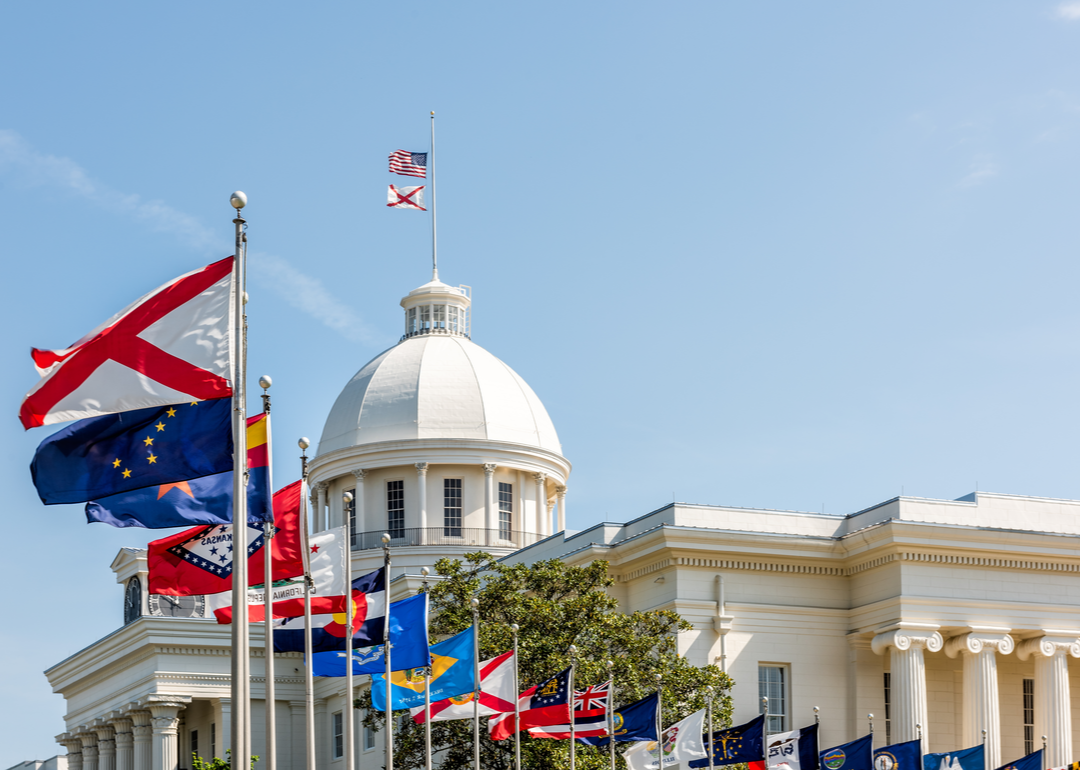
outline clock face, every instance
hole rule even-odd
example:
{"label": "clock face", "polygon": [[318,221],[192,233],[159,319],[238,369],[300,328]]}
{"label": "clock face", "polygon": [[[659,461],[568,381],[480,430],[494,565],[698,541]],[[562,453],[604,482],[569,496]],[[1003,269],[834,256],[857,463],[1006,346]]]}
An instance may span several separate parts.
{"label": "clock face", "polygon": [[175,596],[159,594],[149,594],[148,603],[151,614],[159,617],[190,618],[194,617],[199,618],[204,617],[205,603],[205,596]]}
{"label": "clock face", "polygon": [[124,612],[124,620],[125,624],[132,622],[142,616],[141,588],[141,582],[138,576],[130,578],[125,589]]}

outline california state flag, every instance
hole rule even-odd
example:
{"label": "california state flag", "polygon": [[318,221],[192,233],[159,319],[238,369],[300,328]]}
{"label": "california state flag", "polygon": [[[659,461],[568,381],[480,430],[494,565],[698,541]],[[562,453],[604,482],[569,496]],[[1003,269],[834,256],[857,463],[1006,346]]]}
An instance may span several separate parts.
{"label": "california state flag", "polygon": [[20,419],[25,428],[156,406],[227,397],[233,393],[229,380],[232,361],[233,256],[186,274],[146,294],[66,349],[56,350],[32,349],[33,360],[42,380],[27,394],[20,408]]}
{"label": "california state flag", "polygon": [[[487,716],[514,711],[515,690],[514,685],[514,674],[515,660],[513,650],[492,659],[480,663],[481,687],[479,716]],[[464,695],[434,702],[430,705],[432,721],[440,721],[473,718],[475,711],[473,700],[474,694],[470,692]],[[410,709],[414,720],[418,724],[423,724],[425,720],[425,706]]]}

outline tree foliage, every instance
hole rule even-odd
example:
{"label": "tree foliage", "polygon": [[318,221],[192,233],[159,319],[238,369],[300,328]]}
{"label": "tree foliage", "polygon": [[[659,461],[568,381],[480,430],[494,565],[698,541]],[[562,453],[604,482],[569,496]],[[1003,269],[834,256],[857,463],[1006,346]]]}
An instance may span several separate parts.
{"label": "tree foliage", "polygon": [[[231,749],[226,749],[226,758],[215,757],[208,761],[203,759],[195,752],[192,753],[192,764],[193,770],[231,770]],[[252,755],[250,767],[254,770],[254,768],[259,759],[258,755]]]}
{"label": "tree foliage", "polygon": [[[468,553],[465,559],[442,559],[434,565],[439,578],[430,588],[432,642],[460,632],[472,624],[471,598],[479,597],[480,659],[489,659],[513,648],[512,623],[519,626],[519,683],[522,691],[545,680],[570,665],[569,646],[577,645],[576,688],[599,683],[608,679],[607,661],[612,661],[616,708],[627,705],[655,691],[657,674],[661,675],[665,726],[705,706],[705,687],[715,687],[714,726],[730,725],[730,679],[715,666],[694,667],[677,654],[677,634],[692,627],[671,610],[619,613],[617,600],[606,591],[614,584],[605,561],[596,561],[585,567],[568,566],[557,559],[526,564],[502,564],[487,553]],[[472,768],[473,720],[457,720],[432,723],[432,744],[437,754],[436,765],[444,770]],[[395,713],[395,768],[424,768],[424,730],[403,711]],[[554,770],[568,767],[569,740],[532,739],[523,731],[521,740],[522,766],[530,770]],[[488,739],[486,716],[481,718],[481,766],[486,770],[511,770],[514,765],[514,739],[497,742]],[[609,766],[608,749],[577,745],[576,763],[579,770],[601,770]],[[354,705],[366,710],[365,724],[381,731],[385,715],[371,709],[370,692],[365,692]]]}

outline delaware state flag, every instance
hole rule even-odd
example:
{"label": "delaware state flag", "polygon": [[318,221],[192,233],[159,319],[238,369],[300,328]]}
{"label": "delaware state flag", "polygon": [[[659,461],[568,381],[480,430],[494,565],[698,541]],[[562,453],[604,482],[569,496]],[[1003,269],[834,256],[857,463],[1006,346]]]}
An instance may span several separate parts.
{"label": "delaware state flag", "polygon": [[[430,647],[431,665],[431,701],[435,702],[476,692],[476,683],[473,659],[475,639],[475,627],[470,627],[464,631]],[[390,675],[391,687],[391,708],[395,710],[423,706],[425,699],[425,678],[422,668],[392,671]],[[371,688],[372,708],[379,711],[385,711],[386,697],[386,673],[372,676]],[[390,661],[396,670],[395,657]],[[393,649],[395,656],[397,651],[396,645]]]}

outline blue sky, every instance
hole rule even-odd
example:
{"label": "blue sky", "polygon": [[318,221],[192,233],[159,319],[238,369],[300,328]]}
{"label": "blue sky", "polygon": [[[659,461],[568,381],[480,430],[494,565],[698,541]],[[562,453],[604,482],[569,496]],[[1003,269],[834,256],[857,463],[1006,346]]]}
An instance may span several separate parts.
{"label": "blue sky", "polygon": [[65,706],[40,672],[119,626],[123,597],[107,566],[121,545],[143,546],[154,534],[85,524],[79,506],[43,508],[34,494],[26,467],[46,428],[23,433],[14,415],[35,378],[27,350],[66,346],[146,290],[231,252],[230,191],[250,194],[251,372],[274,377],[276,479],[291,480],[298,435],[317,439],[329,407],[351,374],[401,335],[400,296],[428,279],[429,231],[425,215],[385,209],[386,166],[390,150],[427,148],[428,110],[438,111],[440,275],[474,288],[474,339],[521,373],[548,407],[574,469],[569,486],[570,527],[638,516],[671,500],[847,513],[899,494],[953,498],[975,489],[1078,499],[1077,213],[1080,197],[1080,2],[739,3],[722,2],[313,4],[7,3],[0,9],[0,225],[3,400],[8,409],[0,467],[5,487],[9,590],[0,647],[9,668],[0,681],[0,767],[55,754]]}

